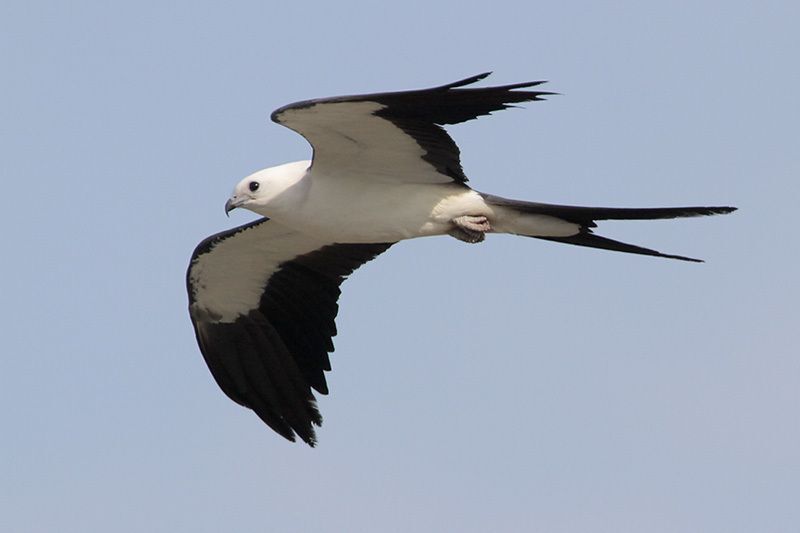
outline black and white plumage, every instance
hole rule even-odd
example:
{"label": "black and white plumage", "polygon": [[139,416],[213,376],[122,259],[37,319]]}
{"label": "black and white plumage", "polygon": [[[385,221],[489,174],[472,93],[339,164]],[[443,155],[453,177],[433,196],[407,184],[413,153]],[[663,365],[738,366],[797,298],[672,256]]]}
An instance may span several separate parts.
{"label": "black and white plumage", "polygon": [[730,213],[733,207],[607,208],[564,206],[512,200],[480,193],[467,186],[457,145],[441,126],[463,122],[522,102],[539,100],[549,93],[532,89],[542,81],[483,88],[463,88],[488,76],[483,74],[431,89],[317,99],[290,104],[275,111],[271,119],[300,133],[313,147],[313,160],[290,163],[256,172],[239,183],[224,209],[247,208],[266,218],[208,237],[194,250],[187,274],[190,314],[200,349],[217,383],[230,398],[253,411],[274,430],[291,441],[296,435],[312,446],[316,441],[314,426],[322,424],[312,390],[328,394],[324,372],[329,370],[341,282],[351,273],[402,239],[448,234],[466,242],[480,242],[490,233],[508,233],[584,246],[691,261],[698,260],[615,241],[592,233],[598,219],[659,219]]}

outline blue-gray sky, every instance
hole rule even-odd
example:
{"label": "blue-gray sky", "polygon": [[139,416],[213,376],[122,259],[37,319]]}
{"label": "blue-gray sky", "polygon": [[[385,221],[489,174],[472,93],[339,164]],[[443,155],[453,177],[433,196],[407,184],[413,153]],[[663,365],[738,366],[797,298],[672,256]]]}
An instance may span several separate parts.
{"label": "blue-gray sky", "polygon": [[[0,473],[0,521],[5,532],[409,531],[680,532],[791,532],[800,524],[800,381],[796,211],[800,197],[799,4],[791,1],[611,2],[253,2],[5,2],[0,7],[0,133],[3,241]],[[404,242],[358,272],[344,287],[329,395],[320,401],[325,420],[318,449],[289,444],[221,393],[201,360],[186,312],[184,273],[192,248],[204,236],[252,219],[246,212],[225,219],[222,206],[237,180],[256,169],[309,156],[311,150],[299,136],[267,121],[271,109],[302,98],[436,85],[490,69],[496,84],[546,78],[559,96],[452,128],[474,188],[520,199],[608,206],[738,205],[735,215],[691,220],[603,224],[604,235],[708,260],[700,265],[584,249],[520,238],[496,237],[477,247],[444,238]]]}

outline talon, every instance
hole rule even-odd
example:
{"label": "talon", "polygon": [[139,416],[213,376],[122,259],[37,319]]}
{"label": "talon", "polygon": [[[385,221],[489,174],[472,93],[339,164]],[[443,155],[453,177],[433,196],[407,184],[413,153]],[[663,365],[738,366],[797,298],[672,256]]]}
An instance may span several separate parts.
{"label": "talon", "polygon": [[474,243],[482,242],[485,238],[485,234],[491,230],[491,225],[487,217],[483,216],[464,215],[451,220],[455,227],[449,233],[450,235],[465,242]]}

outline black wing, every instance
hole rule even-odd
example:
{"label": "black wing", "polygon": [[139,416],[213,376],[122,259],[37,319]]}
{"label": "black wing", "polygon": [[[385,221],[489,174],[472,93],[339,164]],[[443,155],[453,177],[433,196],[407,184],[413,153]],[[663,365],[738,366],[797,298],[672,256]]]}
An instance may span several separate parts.
{"label": "black wing", "polygon": [[320,242],[262,218],[253,223],[212,236],[200,243],[193,254],[187,274],[190,314],[200,349],[217,383],[232,400],[251,409],[276,432],[294,442],[296,433],[304,441],[313,446],[316,438],[313,427],[322,423],[311,388],[325,395],[328,391],[324,372],[331,369],[328,354],[334,350],[332,338],[336,333],[335,321],[341,282],[361,265],[389,248],[390,244],[333,244]]}
{"label": "black wing", "polygon": [[485,88],[461,88],[487,77],[489,72],[445,85],[428,89],[326,98],[298,102],[280,108],[272,113],[272,120],[290,128],[305,137],[314,148],[312,171],[319,171],[318,175],[332,176],[345,175],[351,178],[355,175],[370,179],[442,183],[467,181],[461,165],[459,148],[441,126],[459,123],[510,107],[515,103],[539,100],[550,92],[517,90],[539,85],[545,82],[537,81]]}

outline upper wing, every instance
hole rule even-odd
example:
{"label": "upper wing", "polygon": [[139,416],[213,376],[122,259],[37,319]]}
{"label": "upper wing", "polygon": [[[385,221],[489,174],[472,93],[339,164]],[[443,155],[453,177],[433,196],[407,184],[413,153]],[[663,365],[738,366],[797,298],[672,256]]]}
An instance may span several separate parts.
{"label": "upper wing", "polygon": [[537,81],[494,87],[464,89],[460,88],[487,77],[489,72],[438,87],[419,90],[326,98],[298,102],[279,108],[271,114],[272,120],[297,132],[308,140],[314,151],[312,168],[324,175],[358,175],[375,179],[439,183],[468,181],[461,166],[459,148],[441,126],[459,123],[509,107],[514,103],[539,100],[550,92],[514,90],[535,86],[545,82]]}
{"label": "upper wing", "polygon": [[217,383],[232,400],[254,410],[263,421],[281,435],[293,441],[295,433],[312,446],[315,442],[314,425],[321,425],[321,420],[311,388],[325,395],[328,391],[323,371],[331,369],[328,353],[333,351],[332,337],[336,334],[335,320],[338,310],[339,287],[345,278],[361,265],[389,248],[390,244],[334,244],[321,242],[265,219],[206,238],[194,251],[187,273],[190,314],[200,349]]}

